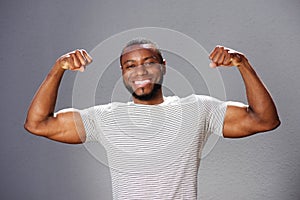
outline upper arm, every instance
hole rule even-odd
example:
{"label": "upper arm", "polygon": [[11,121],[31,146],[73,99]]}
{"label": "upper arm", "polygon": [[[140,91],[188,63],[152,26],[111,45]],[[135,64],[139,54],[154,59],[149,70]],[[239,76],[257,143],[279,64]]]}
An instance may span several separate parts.
{"label": "upper arm", "polygon": [[78,111],[74,111],[72,112],[68,112],[58,113],[56,117],[52,118],[53,122],[53,126],[54,125],[60,128],[61,129],[54,134],[48,136],[49,139],[55,140],[60,142],[69,143],[82,143],[85,141],[86,135],[83,123],[80,115]]}
{"label": "upper arm", "polygon": [[223,135],[224,137],[233,138],[245,137],[256,133],[265,131],[270,130],[270,129],[266,127],[264,122],[258,117],[255,114],[249,107],[249,106],[239,103],[232,102],[228,104],[225,116],[223,128]]}
{"label": "upper arm", "polygon": [[30,132],[36,135],[43,136],[50,139],[61,142],[75,144],[82,143],[85,141],[86,135],[83,123],[80,115],[79,112],[75,111],[70,111],[66,112],[61,112],[53,116],[49,117],[45,120],[41,122],[38,123],[25,125],[25,128]]}

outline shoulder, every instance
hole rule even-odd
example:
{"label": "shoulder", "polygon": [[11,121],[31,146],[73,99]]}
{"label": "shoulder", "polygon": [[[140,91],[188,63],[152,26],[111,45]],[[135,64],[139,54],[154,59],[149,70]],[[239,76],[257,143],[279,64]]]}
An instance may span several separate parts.
{"label": "shoulder", "polygon": [[210,112],[212,111],[221,109],[222,110],[227,108],[228,102],[227,101],[223,101],[217,98],[211,96],[205,95],[201,95],[193,94],[191,95],[181,99],[181,101],[185,103],[189,103],[193,102],[197,104],[200,109],[203,109]]}
{"label": "shoulder", "polygon": [[200,101],[204,101],[202,102],[209,101],[216,101],[220,102],[222,101],[217,98],[211,96],[205,95],[194,95],[197,100]]}
{"label": "shoulder", "polygon": [[82,115],[87,115],[89,116],[101,114],[107,112],[109,112],[113,107],[113,103],[107,103],[109,104],[97,105],[86,108],[80,109],[76,109],[76,111],[80,113]]}
{"label": "shoulder", "polygon": [[222,101],[216,98],[210,96],[204,95],[191,94],[191,95],[184,97],[172,96],[164,97],[164,103],[162,103],[162,105],[179,104],[189,103],[193,103],[197,102],[199,103],[212,102],[222,102]]}
{"label": "shoulder", "polygon": [[201,95],[193,94],[191,95],[190,95],[186,97],[180,98],[181,103],[182,102],[187,102],[185,103],[191,102],[195,102],[195,101],[199,103],[212,102],[222,102],[222,101],[214,97],[213,97],[206,95]]}

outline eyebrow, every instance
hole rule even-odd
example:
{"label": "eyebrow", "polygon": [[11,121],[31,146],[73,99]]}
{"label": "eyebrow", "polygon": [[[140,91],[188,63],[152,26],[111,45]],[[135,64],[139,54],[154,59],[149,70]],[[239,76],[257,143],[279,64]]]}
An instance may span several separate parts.
{"label": "eyebrow", "polygon": [[[143,61],[145,61],[149,59],[153,59],[158,60],[156,56],[149,56],[143,59]],[[128,63],[129,62],[135,62],[135,60],[127,60],[121,65],[124,65]]]}

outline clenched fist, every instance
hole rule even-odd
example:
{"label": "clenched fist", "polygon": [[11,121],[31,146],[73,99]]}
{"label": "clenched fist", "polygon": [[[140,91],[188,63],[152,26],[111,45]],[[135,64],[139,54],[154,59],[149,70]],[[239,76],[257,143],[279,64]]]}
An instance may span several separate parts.
{"label": "clenched fist", "polygon": [[60,57],[56,62],[60,67],[66,70],[79,71],[83,72],[84,71],[86,66],[92,62],[92,58],[84,49],[78,50],[77,48],[77,50],[70,52]]}
{"label": "clenched fist", "polygon": [[210,67],[214,68],[220,66],[235,66],[239,67],[240,65],[243,61],[247,61],[246,57],[241,53],[232,49],[221,46],[216,46],[209,56],[210,61],[211,59]]}

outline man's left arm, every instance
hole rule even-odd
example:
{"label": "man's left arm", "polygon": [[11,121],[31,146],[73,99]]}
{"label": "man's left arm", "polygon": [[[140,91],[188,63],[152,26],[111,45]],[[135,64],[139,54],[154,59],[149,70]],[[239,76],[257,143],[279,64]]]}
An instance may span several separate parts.
{"label": "man's left arm", "polygon": [[280,125],[280,122],[275,105],[270,94],[250,64],[245,56],[241,53],[221,46],[217,46],[212,52],[209,57],[212,62],[210,65],[213,68],[220,66],[236,66],[239,70],[243,79],[245,85],[248,104],[247,106],[245,105],[229,104],[226,111],[223,128],[223,137],[234,138],[245,137],[259,132],[263,132],[268,131],[274,129]]}

